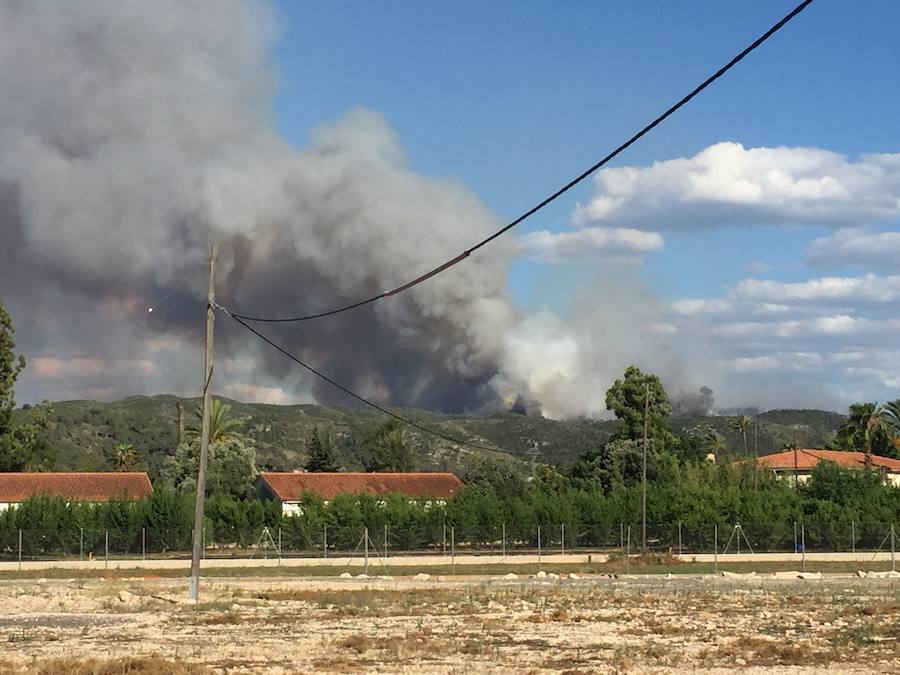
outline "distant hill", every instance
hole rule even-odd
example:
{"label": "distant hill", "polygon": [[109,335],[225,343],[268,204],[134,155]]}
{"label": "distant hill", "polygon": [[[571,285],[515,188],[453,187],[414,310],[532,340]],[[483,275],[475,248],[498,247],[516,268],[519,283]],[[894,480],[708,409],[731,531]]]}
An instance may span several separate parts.
{"label": "distant hill", "polygon": [[[606,442],[618,427],[615,421],[580,420],[558,421],[509,413],[484,417],[467,415],[443,415],[415,409],[395,409],[399,413],[442,433],[493,449],[485,451],[456,447],[451,443],[411,428],[410,433],[419,448],[419,469],[458,470],[474,456],[484,454],[507,458],[528,467],[534,463],[566,464],[575,460],[579,455]],[[46,433],[48,442],[56,451],[56,468],[62,470],[99,470],[109,468],[107,452],[119,442],[133,443],[151,474],[156,474],[166,455],[173,451],[176,440],[176,402],[182,402],[189,422],[199,399],[180,399],[171,395],[136,396],[109,403],[90,401],[66,401],[53,403],[52,429]],[[275,470],[289,470],[302,467],[306,459],[305,445],[314,427],[333,436],[339,457],[346,469],[361,469],[364,457],[361,441],[385,419],[375,410],[301,405],[286,406],[230,402],[233,414],[244,422],[246,434],[256,442],[259,466]],[[764,454],[778,450],[793,439],[802,447],[821,447],[845,419],[837,413],[813,410],[777,410],[759,414],[759,453]],[[723,435],[731,453],[743,453],[741,435],[729,427],[732,417],[674,417],[669,421],[674,432],[711,428]],[[752,433],[749,446],[752,453]]]}

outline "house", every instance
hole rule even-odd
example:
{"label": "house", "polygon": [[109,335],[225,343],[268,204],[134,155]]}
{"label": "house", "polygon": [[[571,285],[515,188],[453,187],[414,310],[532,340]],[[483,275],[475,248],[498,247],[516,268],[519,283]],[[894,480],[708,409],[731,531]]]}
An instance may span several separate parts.
{"label": "house", "polygon": [[[800,483],[809,480],[812,469],[821,461],[833,462],[845,468],[863,468],[866,464],[866,455],[862,452],[852,452],[818,449],[799,448],[795,451],[789,450],[759,457],[757,461],[758,466],[772,471],[777,476],[793,476],[796,468],[797,479]],[[886,481],[895,486],[900,486],[900,460],[880,456],[872,455],[871,460],[873,468],[884,471]]]}
{"label": "house", "polygon": [[454,495],[463,485],[459,478],[453,474],[444,472],[386,473],[343,472],[337,473],[292,472],[261,472],[259,478],[259,493],[262,498],[281,501],[283,514],[290,515],[300,512],[300,495],[309,492],[317,494],[327,502],[339,494],[366,494],[383,497],[393,493],[398,493],[413,499],[429,502],[442,502]]}
{"label": "house", "polygon": [[152,489],[148,475],[144,472],[46,472],[44,473],[0,473],[0,511],[16,506],[31,497],[40,496],[61,497],[70,502],[105,502],[115,499],[137,500],[150,497]]}

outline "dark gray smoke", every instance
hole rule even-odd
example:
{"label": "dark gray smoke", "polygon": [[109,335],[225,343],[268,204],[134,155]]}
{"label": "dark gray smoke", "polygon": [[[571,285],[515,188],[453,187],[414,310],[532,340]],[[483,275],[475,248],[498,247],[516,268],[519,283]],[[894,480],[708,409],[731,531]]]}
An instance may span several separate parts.
{"label": "dark gray smoke", "polygon": [[678,416],[707,416],[711,414],[714,408],[715,401],[712,389],[706,386],[702,386],[697,393],[680,392],[672,398],[672,414]]}

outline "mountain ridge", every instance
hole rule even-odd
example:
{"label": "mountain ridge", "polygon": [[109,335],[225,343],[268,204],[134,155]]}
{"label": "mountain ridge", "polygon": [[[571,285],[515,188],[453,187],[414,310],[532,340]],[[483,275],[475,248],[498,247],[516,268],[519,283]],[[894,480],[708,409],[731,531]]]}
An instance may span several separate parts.
{"label": "mountain ridge", "polygon": [[[541,463],[566,465],[607,441],[617,428],[616,420],[579,419],[562,421],[508,412],[485,416],[435,413],[412,408],[390,408],[397,413],[448,436],[493,449],[478,450],[454,444],[411,427],[408,431],[418,451],[417,469],[458,471],[474,458],[484,455],[509,460],[526,468]],[[52,402],[51,425],[44,438],[55,454],[55,470],[101,470],[110,468],[108,453],[118,443],[132,443],[141,457],[141,466],[155,476],[165,457],[173,451],[177,440],[176,403],[181,403],[189,420],[200,399],[163,394],[151,396],[133,396],[111,402],[76,400]],[[346,470],[362,469],[365,459],[364,439],[386,418],[382,413],[364,408],[338,408],[307,404],[286,405],[247,403],[221,398],[232,407],[232,415],[243,421],[245,434],[255,442],[259,468],[274,470],[301,469],[306,460],[306,444],[314,428],[333,437],[339,460]],[[795,441],[802,447],[822,447],[846,417],[837,413],[817,410],[773,410],[758,414],[760,455],[780,450],[784,442]],[[702,434],[712,430],[722,435],[731,454],[743,454],[741,434],[729,426],[734,417],[704,416],[670,417],[670,428],[676,433]],[[748,435],[748,451],[752,452],[753,434]],[[25,410],[17,410],[16,416],[25,416]]]}

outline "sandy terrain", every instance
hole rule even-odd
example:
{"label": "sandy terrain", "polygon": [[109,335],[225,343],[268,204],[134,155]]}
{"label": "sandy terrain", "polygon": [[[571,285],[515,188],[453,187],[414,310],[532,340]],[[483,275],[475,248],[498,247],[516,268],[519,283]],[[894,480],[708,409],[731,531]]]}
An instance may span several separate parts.
{"label": "sandy terrain", "polygon": [[0,672],[125,673],[261,672],[265,673],[316,672],[451,673],[476,672],[712,672],[736,669],[761,673],[816,672],[900,672],[900,588],[895,580],[846,578],[804,581],[763,578],[642,578],[532,579],[524,578],[287,579],[283,578],[225,578],[203,582],[201,604],[187,603],[185,579],[56,580],[0,581]]}

